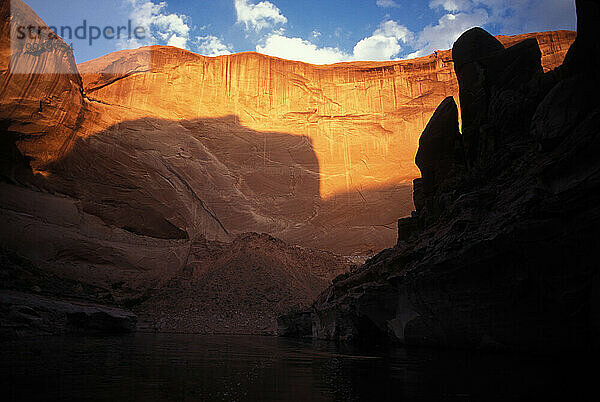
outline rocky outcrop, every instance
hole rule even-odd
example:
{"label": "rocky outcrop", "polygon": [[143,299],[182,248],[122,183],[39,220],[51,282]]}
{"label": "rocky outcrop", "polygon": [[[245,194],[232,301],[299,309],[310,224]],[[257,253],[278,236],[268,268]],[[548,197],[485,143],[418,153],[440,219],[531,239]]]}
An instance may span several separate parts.
{"label": "rocky outcrop", "polygon": [[527,39],[505,50],[499,41],[480,28],[474,28],[463,34],[456,42],[453,48],[453,56],[459,84],[462,122],[463,140],[468,164],[472,165],[478,161],[482,162],[487,158],[493,158],[496,149],[511,136],[522,135],[522,130],[529,128],[514,126],[522,122],[529,122],[527,113],[532,114],[537,99],[530,99],[529,93],[521,88],[542,72],[541,53],[535,40]]}
{"label": "rocky outcrop", "polygon": [[7,339],[28,336],[70,334],[120,334],[134,331],[136,327],[137,317],[131,312],[118,308],[76,301],[59,300],[39,295],[4,290],[0,290],[0,338]]}
{"label": "rocky outcrop", "polygon": [[429,209],[432,215],[446,206],[432,203],[435,193],[445,193],[443,186],[452,180],[456,175],[460,175],[465,170],[465,153],[462,138],[460,134],[458,120],[458,110],[453,97],[448,97],[438,107],[422,134],[419,143],[419,149],[416,155],[415,161],[422,173],[422,178],[414,180],[414,202],[417,210]]}
{"label": "rocky outcrop", "polygon": [[289,245],[266,234],[247,233],[237,237],[233,242],[218,242],[201,239],[193,244],[184,269],[165,281],[152,287],[131,308],[140,316],[140,330],[194,333],[275,334],[277,316],[290,311],[306,309],[314,298],[328,286],[333,278],[349,270],[350,262],[331,253]]}
{"label": "rocky outcrop", "polygon": [[301,311],[299,312],[288,313],[284,315],[280,315],[277,319],[277,336],[297,338],[308,337],[312,336],[312,319],[311,312]]}
{"label": "rocky outcrop", "polygon": [[16,31],[19,26],[45,27],[44,23],[26,4],[20,1],[3,1],[0,7],[0,125],[3,139],[2,155],[6,158],[5,152],[10,149],[9,144],[15,144],[23,155],[31,159],[32,168],[37,169],[49,161],[59,159],[72,145],[83,118],[84,102],[81,79],[71,49],[62,39],[56,37],[46,51],[35,51],[39,46],[47,45],[48,38],[42,35],[27,36],[24,40],[19,39]]}
{"label": "rocky outcrop", "polygon": [[[339,279],[316,300],[310,311],[312,321],[311,332],[314,337],[372,342],[376,339],[431,346],[544,350],[573,349],[596,345],[600,329],[599,276],[597,265],[600,234],[600,210],[596,193],[600,194],[600,167],[596,156],[600,150],[600,108],[593,96],[600,87],[599,74],[590,67],[597,57],[594,25],[600,10],[596,1],[577,0],[579,36],[561,67],[544,73],[540,61],[540,52],[535,43],[528,40],[503,50],[492,36],[479,29],[468,31],[456,42],[453,51],[460,89],[466,169],[440,178],[435,168],[447,166],[456,124],[449,100],[442,104],[423,135],[418,162],[423,178],[415,184],[416,212],[399,223],[399,243],[368,261],[360,270]],[[428,151],[438,144],[442,162]]]}
{"label": "rocky outcrop", "polygon": [[[211,58],[168,47],[152,47],[120,52],[78,65],[83,77],[86,94],[92,99],[113,105],[142,110],[145,114],[166,119],[212,118],[235,114],[242,125],[257,131],[278,131],[309,138],[319,163],[320,177],[320,197],[327,199],[339,194],[354,193],[377,187],[394,187],[401,183],[408,183],[419,174],[413,162],[417,148],[418,136],[440,101],[449,96],[457,96],[458,90],[451,52],[442,50],[430,56],[413,60],[386,62],[360,62],[318,66],[275,58],[251,52]],[[529,40],[543,42],[545,55],[565,54],[574,37],[572,32],[528,34]],[[562,62],[561,57],[547,58],[546,68],[552,69]],[[510,42],[510,36],[501,38]]]}
{"label": "rocky outcrop", "polygon": [[[419,134],[440,100],[459,93],[450,50],[426,57],[408,61],[343,63],[327,66],[318,66],[249,53],[209,58],[171,47],[151,47],[118,52],[75,66],[68,48],[60,65],[58,55],[47,51],[35,56],[12,49],[8,42],[8,7],[3,10],[3,52],[20,66],[29,66],[36,74],[13,74],[7,65],[1,78],[4,105],[0,115],[4,161],[12,160],[0,172],[8,180],[32,184],[46,193],[62,195],[55,203],[71,202],[87,220],[97,218],[92,229],[70,226],[68,237],[81,239],[92,248],[107,247],[104,237],[91,234],[116,228],[125,239],[117,255],[131,254],[129,244],[147,241],[139,236],[160,240],[169,251],[161,265],[179,269],[180,242],[204,236],[213,240],[228,241],[247,231],[266,232],[293,244],[326,249],[344,255],[370,255],[395,243],[395,222],[413,209],[411,182],[419,173],[413,161]],[[564,31],[528,34],[542,45],[546,68],[556,67],[575,35]],[[30,217],[29,203],[3,206],[14,212],[7,233],[15,233]],[[20,0],[14,0],[21,19],[43,26],[39,17]],[[30,243],[32,234],[8,239],[20,253],[28,253],[21,245]],[[38,221],[37,241],[44,243],[56,238],[52,232],[44,235],[46,224]],[[27,177],[29,162],[38,178]],[[26,196],[46,200],[49,196],[31,193]],[[130,262],[139,258],[132,255],[125,257]],[[137,269],[146,270],[146,265],[135,264]],[[58,38],[56,50],[65,44]]]}

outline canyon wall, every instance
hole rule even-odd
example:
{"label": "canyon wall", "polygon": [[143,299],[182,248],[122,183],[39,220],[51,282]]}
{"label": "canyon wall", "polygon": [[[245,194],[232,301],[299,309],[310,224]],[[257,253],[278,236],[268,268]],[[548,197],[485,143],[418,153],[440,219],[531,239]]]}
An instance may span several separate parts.
{"label": "canyon wall", "polygon": [[[203,236],[211,240],[230,241],[239,234],[250,231],[269,233],[290,243],[330,250],[340,254],[370,255],[396,241],[396,220],[412,212],[412,179],[419,175],[413,161],[419,133],[441,99],[457,95],[457,83],[449,50],[414,60],[383,62],[360,62],[318,66],[251,53],[209,58],[171,47],[152,47],[118,52],[75,66],[71,52],[59,38],[52,50],[34,54],[10,45],[10,13],[5,2],[2,9],[2,51],[14,65],[31,67],[31,73],[15,73],[5,63],[0,78],[4,160],[6,178],[33,183],[45,192],[44,202],[58,206],[44,224],[62,226],[44,231],[29,223],[31,229],[14,238],[12,227],[7,227],[8,245],[27,251],[32,242],[42,245],[36,252],[43,261],[52,260],[56,249],[67,249],[70,238],[118,249],[124,260],[118,265],[153,267],[181,267],[188,242]],[[524,35],[539,39],[545,70],[557,66],[576,34],[563,31]],[[35,197],[21,188],[6,200],[19,214],[9,216],[16,228],[25,221],[43,219],[33,202],[14,201]],[[24,24],[44,25],[37,15],[20,0],[11,3]],[[94,229],[60,225],[62,218],[101,225]],[[55,230],[72,232],[60,247],[54,247]],[[158,257],[140,260],[139,255],[163,254],[167,265]],[[156,251],[144,253],[139,244],[147,244]],[[85,253],[85,260],[94,260],[91,246]],[[36,176],[26,178],[29,164]],[[101,237],[89,235],[95,231],[103,232]],[[118,230],[117,238],[108,234]]]}
{"label": "canyon wall", "polygon": [[600,108],[596,98],[600,86],[598,42],[595,25],[600,15],[600,4],[595,0],[577,0],[578,36],[559,69],[544,72],[538,42],[529,38],[508,48],[481,28],[472,28],[454,42],[453,57],[460,87],[462,127],[459,132],[458,108],[452,96],[444,99],[422,133],[416,160],[423,177],[414,180],[415,213],[399,221],[397,244],[366,262],[359,270],[336,277],[331,287],[318,297],[310,310],[280,318],[280,334],[372,343],[390,341],[423,346],[548,351],[597,348],[600,330],[600,276],[598,270],[600,227],[600,171],[597,155],[600,149]]}
{"label": "canyon wall", "polygon": [[[276,131],[309,138],[319,163],[320,195],[324,200],[340,194],[397,186],[401,182],[409,182],[420,174],[413,162],[419,135],[438,104],[447,96],[458,96],[458,87],[450,51],[441,51],[419,59],[389,62],[359,62],[320,66],[280,59],[250,52],[211,58],[200,56],[180,49],[165,47],[153,47],[119,52],[77,66],[83,77],[86,95],[91,99],[140,111],[149,116],[171,119],[211,118],[236,115],[243,126],[262,132]],[[574,32],[560,31],[499,38],[508,45],[534,36],[540,43],[544,68],[548,71],[560,65],[575,36]]]}
{"label": "canyon wall", "polygon": [[35,46],[42,44],[44,38],[38,37],[26,41],[17,39],[16,31],[19,26],[45,26],[44,22],[22,1],[3,1],[0,8],[0,120],[2,151],[3,156],[16,141],[24,155],[34,157],[39,165],[58,158],[71,146],[83,117],[84,101],[81,79],[71,50],[62,39],[54,42],[55,46],[48,51],[38,52],[26,49],[26,45]]}

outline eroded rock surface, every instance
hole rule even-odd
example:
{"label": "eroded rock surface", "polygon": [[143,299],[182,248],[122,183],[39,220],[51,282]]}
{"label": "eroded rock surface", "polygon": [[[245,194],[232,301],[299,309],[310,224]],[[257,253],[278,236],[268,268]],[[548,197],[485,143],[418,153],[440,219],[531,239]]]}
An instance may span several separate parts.
{"label": "eroded rock surface", "polygon": [[[396,220],[412,210],[411,181],[418,173],[413,161],[419,134],[441,99],[457,95],[458,86],[449,50],[416,60],[380,63],[363,62],[316,66],[249,53],[208,59],[170,46],[119,52],[76,66],[67,45],[59,39],[53,51],[31,54],[10,46],[9,2],[2,2],[0,32],[0,132],[2,156],[0,163],[0,243],[8,250],[18,254],[57,277],[106,291],[108,302],[129,304],[144,299],[147,289],[161,289],[164,284],[189,269],[190,253],[202,239],[231,244],[242,232],[264,232],[294,244],[363,257],[395,243]],[[547,70],[557,65],[575,36],[572,32],[528,34],[542,44],[542,63]],[[20,0],[14,0],[17,20],[43,27],[40,18]],[[33,68],[32,72],[15,74],[10,65]],[[320,268],[311,263],[303,266],[305,276]]]}
{"label": "eroded rock surface", "polygon": [[[584,348],[597,343],[600,326],[598,255],[600,243],[600,168],[597,156],[600,149],[600,104],[594,99],[600,85],[599,74],[591,68],[597,45],[594,24],[600,16],[597,1],[577,1],[579,36],[562,66],[544,74],[536,44],[528,40],[503,50],[490,35],[478,29],[467,32],[455,44],[456,69],[461,87],[463,134],[467,167],[464,171],[439,179],[435,169],[441,162],[428,152],[433,127],[440,121],[449,104],[440,106],[440,111],[423,134],[418,163],[422,171],[421,186],[415,186],[416,210],[411,217],[400,221],[399,244],[371,259],[357,272],[341,277],[317,299],[310,311],[312,320],[311,332],[314,337],[360,341],[391,340],[416,345],[544,350]],[[447,113],[449,123],[443,125],[448,134],[454,134],[455,121]],[[433,204],[444,208],[429,208]]]}
{"label": "eroded rock surface", "polygon": [[[363,62],[318,66],[249,53],[209,58],[171,47],[152,47],[118,52],[75,66],[68,48],[60,70],[70,74],[39,73],[14,75],[5,64],[0,82],[3,93],[1,123],[4,152],[12,162],[3,168],[4,176],[71,199],[83,216],[96,217],[99,224],[142,236],[165,240],[192,240],[200,236],[226,242],[247,231],[267,232],[289,243],[330,250],[343,255],[369,255],[395,243],[397,218],[408,215],[412,208],[412,181],[419,173],[413,161],[419,135],[440,100],[459,93],[450,50],[414,60],[381,63]],[[542,44],[545,68],[554,68],[572,41],[575,33],[563,31],[527,35]],[[4,55],[23,65],[56,67],[59,55],[49,52],[37,56],[12,51],[9,42],[8,6],[3,6],[2,38]],[[21,1],[15,1],[21,20],[43,25],[38,16]],[[90,231],[75,227],[73,237],[84,237],[87,243],[99,243]],[[29,163],[40,176],[34,181],[16,167]],[[18,210],[17,228],[27,210]],[[40,240],[55,237],[39,231]],[[27,243],[30,239],[20,238],[11,243]]]}
{"label": "eroded rock surface", "polygon": [[77,301],[68,301],[51,298],[45,296],[6,290],[0,290],[0,338],[9,339],[14,337],[68,334],[72,333],[81,334],[118,334],[131,332],[136,329],[137,318],[133,313],[119,308]]}
{"label": "eroded rock surface", "polygon": [[350,262],[329,252],[313,250],[287,244],[266,234],[246,233],[238,237],[231,243],[218,242],[201,239],[193,244],[184,269],[148,290],[131,308],[140,316],[140,328],[145,330],[195,333],[274,334],[277,326],[276,317],[289,311],[306,309],[310,304],[331,282],[333,278],[349,270]]}
{"label": "eroded rock surface", "polygon": [[[23,1],[3,1],[0,7],[0,126],[2,130],[3,143],[9,141],[6,137],[10,137],[10,142],[17,145],[25,157],[35,157],[34,168],[61,157],[72,144],[84,116],[84,96],[82,92],[82,82],[71,49],[62,39],[58,39],[50,50],[42,52],[28,51],[25,45],[39,45],[43,39],[39,37],[28,41],[11,41],[11,29],[16,30],[18,26],[26,26],[42,27],[46,24]],[[7,146],[3,146],[2,152],[7,151]]]}

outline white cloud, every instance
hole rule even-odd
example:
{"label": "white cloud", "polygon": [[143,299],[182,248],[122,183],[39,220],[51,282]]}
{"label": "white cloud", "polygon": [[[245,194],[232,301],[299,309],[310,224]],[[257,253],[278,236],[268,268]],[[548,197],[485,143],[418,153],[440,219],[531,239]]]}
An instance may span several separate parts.
{"label": "white cloud", "polygon": [[429,6],[433,9],[440,8],[450,13],[465,12],[472,13],[478,9],[484,9],[488,14],[488,24],[494,26],[495,31],[509,34],[558,29],[573,29],[575,25],[575,9],[573,0],[431,0]]}
{"label": "white cloud", "polygon": [[393,0],[377,0],[376,5],[380,7],[386,8],[395,7],[393,8],[398,8],[401,6]]}
{"label": "white cloud", "polygon": [[266,1],[262,1],[256,4],[251,3],[247,0],[233,0],[237,15],[237,22],[245,25],[246,30],[254,29],[257,32],[263,29],[272,27],[278,24],[287,24],[287,19],[273,3]]}
{"label": "white cloud", "polygon": [[133,38],[129,40],[124,40],[119,43],[119,48],[135,48],[146,45],[161,43],[187,49],[190,36],[191,28],[189,24],[190,18],[184,14],[166,13],[167,3],[163,1],[157,4],[149,0],[125,0],[125,5],[129,7],[130,11],[129,16],[134,26],[144,27],[145,31],[145,39],[139,39]]}
{"label": "white cloud", "polygon": [[210,35],[205,36],[198,36],[196,39],[196,52],[202,55],[212,57],[224,55],[231,54],[232,47],[223,43],[218,37]]}
{"label": "white cloud", "polygon": [[389,60],[398,54],[403,49],[395,38],[376,35],[363,39],[356,44],[354,48],[354,54],[358,60]]}
{"label": "white cloud", "polygon": [[278,32],[268,36],[262,45],[257,45],[256,50],[261,53],[290,60],[295,60],[315,64],[328,64],[350,60],[352,56],[337,48],[331,47],[319,47],[309,41],[296,37],[292,38],[284,36],[283,34]]}
{"label": "white cloud", "polygon": [[483,9],[476,9],[471,13],[461,13],[453,14],[449,13],[440,18],[437,25],[431,25],[426,27],[417,35],[417,39],[415,45],[415,51],[405,58],[413,58],[425,56],[432,53],[437,50],[443,50],[451,48],[458,37],[467,30],[473,27],[484,25],[489,19],[488,13]]}
{"label": "white cloud", "polygon": [[258,52],[286,59],[302,61],[314,64],[328,64],[346,61],[367,60],[390,60],[397,56],[403,49],[402,45],[413,41],[413,34],[407,28],[389,20],[381,23],[371,36],[365,38],[358,42],[351,53],[346,52],[336,47],[320,47],[309,41],[301,38],[285,36],[282,31],[272,33],[260,44],[255,48]]}
{"label": "white cloud", "polygon": [[433,9],[438,8],[442,8],[447,11],[453,12],[469,10],[474,6],[471,0],[431,0],[429,6]]}
{"label": "white cloud", "polygon": [[354,59],[361,60],[390,60],[399,54],[403,48],[401,43],[405,44],[413,41],[413,33],[404,26],[400,25],[394,21],[390,20],[381,23],[377,30],[375,30],[371,36],[363,39],[356,44],[354,48]]}

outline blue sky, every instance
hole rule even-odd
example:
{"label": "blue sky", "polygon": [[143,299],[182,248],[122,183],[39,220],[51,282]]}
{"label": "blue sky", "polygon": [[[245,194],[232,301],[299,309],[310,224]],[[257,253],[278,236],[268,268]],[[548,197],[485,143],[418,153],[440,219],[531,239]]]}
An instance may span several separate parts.
{"label": "blue sky", "polygon": [[513,34],[545,30],[576,29],[574,0],[311,0],[77,0],[25,0],[51,27],[70,26],[74,29],[84,21],[101,29],[125,25],[130,21],[136,26],[142,26],[146,34],[141,38],[123,36],[120,40],[100,38],[89,43],[89,35],[83,40],[64,38],[74,46],[77,62],[89,60],[117,50],[153,44],[168,44],[209,56],[245,51],[257,51],[275,56],[320,64],[357,60],[390,60],[423,56],[439,49],[448,49],[462,32],[473,26],[481,26],[494,34]]}

